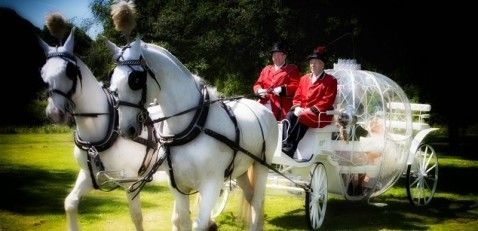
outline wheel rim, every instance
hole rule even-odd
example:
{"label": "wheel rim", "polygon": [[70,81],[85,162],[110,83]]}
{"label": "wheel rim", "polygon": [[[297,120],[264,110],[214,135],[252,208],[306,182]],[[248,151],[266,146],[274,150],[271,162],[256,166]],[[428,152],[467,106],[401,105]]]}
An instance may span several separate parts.
{"label": "wheel rim", "polygon": [[314,170],[311,174],[311,184],[310,182],[311,191],[309,194],[307,204],[308,202],[308,209],[309,221],[312,229],[317,229],[321,226],[324,219],[326,210],[327,202],[327,178],[325,168],[323,164],[317,164]]}
{"label": "wheel rim", "polygon": [[408,182],[407,187],[407,192],[411,203],[417,206],[424,206],[429,204],[432,199],[435,192],[438,180],[438,159],[434,150],[429,144],[425,144],[420,146],[415,154],[415,159],[411,166],[409,166],[407,173]]}

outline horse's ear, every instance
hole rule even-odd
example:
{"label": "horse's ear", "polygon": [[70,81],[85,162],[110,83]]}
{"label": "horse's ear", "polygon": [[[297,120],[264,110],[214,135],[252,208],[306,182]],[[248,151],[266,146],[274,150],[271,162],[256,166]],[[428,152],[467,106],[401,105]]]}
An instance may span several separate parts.
{"label": "horse's ear", "polygon": [[111,40],[106,39],[106,44],[113,56],[113,57],[117,58],[116,57],[121,51],[121,50],[117,45],[110,41]]}
{"label": "horse's ear", "polygon": [[71,30],[71,31],[67,39],[64,44],[64,49],[68,52],[73,53],[74,47],[74,33],[76,28],[74,26]]}
{"label": "horse's ear", "polygon": [[44,41],[39,37],[38,36],[39,43],[43,50],[46,56],[48,55],[50,50],[50,46]]}
{"label": "horse's ear", "polygon": [[139,36],[137,37],[136,38],[134,43],[135,49],[139,50],[141,47],[141,42],[142,42],[140,37]]}

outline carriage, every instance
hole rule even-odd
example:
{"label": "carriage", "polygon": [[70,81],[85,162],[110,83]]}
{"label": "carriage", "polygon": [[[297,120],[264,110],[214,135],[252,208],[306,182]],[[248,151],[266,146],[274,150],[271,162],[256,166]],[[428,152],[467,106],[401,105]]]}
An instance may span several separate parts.
{"label": "carriage", "polygon": [[[438,160],[434,149],[425,142],[425,137],[437,128],[432,128],[424,121],[429,117],[430,105],[424,104],[409,103],[407,96],[397,84],[385,76],[375,72],[360,70],[360,65],[353,60],[339,60],[332,69],[325,71],[338,79],[338,93],[333,111],[323,112],[334,115],[333,121],[324,128],[309,129],[299,145],[293,159],[281,152],[281,132],[279,132],[279,140],[272,162],[277,168],[269,173],[268,188],[274,188],[300,192],[305,191],[306,216],[312,229],[318,229],[324,220],[327,204],[328,193],[338,194],[351,201],[367,199],[381,195],[401,177],[406,177],[407,196],[411,204],[421,207],[429,204],[435,192],[438,179]],[[228,187],[225,187],[223,194],[213,214],[217,215],[223,207],[227,199]],[[279,122],[279,131],[282,126]]]}

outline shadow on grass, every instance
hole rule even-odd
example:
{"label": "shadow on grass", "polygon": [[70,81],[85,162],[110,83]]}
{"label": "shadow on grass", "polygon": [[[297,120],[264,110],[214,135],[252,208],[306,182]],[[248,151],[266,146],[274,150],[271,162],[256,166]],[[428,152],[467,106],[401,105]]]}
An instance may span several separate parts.
{"label": "shadow on grass", "polygon": [[[383,229],[400,230],[421,230],[430,229],[429,225],[445,220],[452,220],[459,219],[474,220],[478,219],[478,202],[471,200],[464,200],[460,199],[460,195],[466,195],[475,194],[478,192],[476,184],[472,182],[458,179],[466,179],[472,176],[478,175],[478,168],[470,167],[471,168],[446,166],[439,169],[439,181],[436,193],[449,193],[454,195],[453,198],[434,197],[429,207],[419,208],[410,205],[406,196],[405,188],[406,180],[401,178],[395,186],[403,188],[405,195],[389,195],[385,194],[373,199],[371,202],[381,202],[387,205],[383,207],[375,206],[364,201],[354,202],[338,199],[329,199],[324,222],[321,228],[323,230],[379,230]],[[297,210],[284,211],[284,215],[270,219],[269,223],[288,230],[308,230],[305,214],[305,210],[295,209]]]}
{"label": "shadow on grass", "polygon": [[[23,165],[0,165],[0,179],[2,179],[2,195],[0,198],[0,210],[4,210],[24,214],[64,214],[64,200],[73,187],[77,176],[77,172],[67,171],[50,171]],[[120,188],[114,191],[118,191],[125,196],[120,198],[109,196],[107,192],[96,194],[98,196],[83,198],[80,202],[80,213],[86,213],[90,214],[103,213],[109,209],[113,210],[115,207],[110,205],[113,203],[120,204],[124,204],[127,210],[127,202],[124,190]],[[149,184],[142,191],[150,193],[168,191],[168,187]],[[142,206],[149,207],[154,205],[142,201]]]}
{"label": "shadow on grass", "polygon": [[63,213],[63,201],[74,183],[76,177],[76,173],[67,171],[55,171],[53,172],[41,169],[35,169],[30,166],[18,165],[13,165],[7,166],[3,165],[0,169],[0,178],[3,184],[2,195],[0,198],[0,209],[24,214]]}
{"label": "shadow on grass", "polygon": [[460,194],[474,194],[478,193],[478,187],[475,180],[473,180],[478,174],[478,168],[471,167],[465,168],[447,167],[439,166],[439,178],[437,188],[437,192],[448,192]]}
{"label": "shadow on grass", "polygon": [[[396,230],[426,230],[430,228],[427,224],[432,224],[441,220],[445,220],[457,218],[463,218],[473,220],[478,219],[478,214],[472,210],[476,211],[478,207],[476,201],[466,200],[454,200],[442,198],[435,198],[433,202],[429,207],[423,208],[414,207],[408,203],[407,198],[396,198],[392,196],[378,199],[387,206],[379,207],[369,204],[365,201],[353,202],[344,200],[330,199],[327,205],[327,209],[324,222],[320,230],[381,230],[385,229]],[[285,211],[283,216],[276,217],[268,222],[287,230],[308,230],[305,214],[305,210],[295,209],[297,210]]]}

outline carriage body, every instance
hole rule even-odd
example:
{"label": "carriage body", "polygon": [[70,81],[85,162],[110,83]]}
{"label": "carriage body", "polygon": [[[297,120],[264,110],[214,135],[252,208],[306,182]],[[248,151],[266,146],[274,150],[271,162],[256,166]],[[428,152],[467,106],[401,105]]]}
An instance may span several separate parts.
{"label": "carriage body", "polygon": [[[359,65],[349,60],[340,60],[333,68],[325,71],[338,79],[338,91],[333,111],[323,112],[333,114],[334,118],[330,125],[320,128],[310,128],[299,144],[293,158],[304,161],[296,161],[282,153],[280,144],[277,148],[272,162],[280,167],[282,172],[292,176],[295,180],[309,185],[312,192],[306,192],[306,209],[312,229],[320,227],[326,208],[327,193],[342,195],[348,200],[361,200],[381,195],[403,176],[407,178],[407,192],[411,203],[417,205],[425,205],[429,203],[435,191],[438,171],[438,162],[433,149],[423,142],[426,136],[434,130],[424,121],[431,106],[424,104],[410,104],[406,95],[396,83],[382,74],[361,70]],[[295,190],[293,186],[270,184],[271,187]],[[430,186],[425,183],[428,177],[431,181]],[[282,139],[280,131],[278,145]],[[279,123],[279,131],[282,127]]]}

